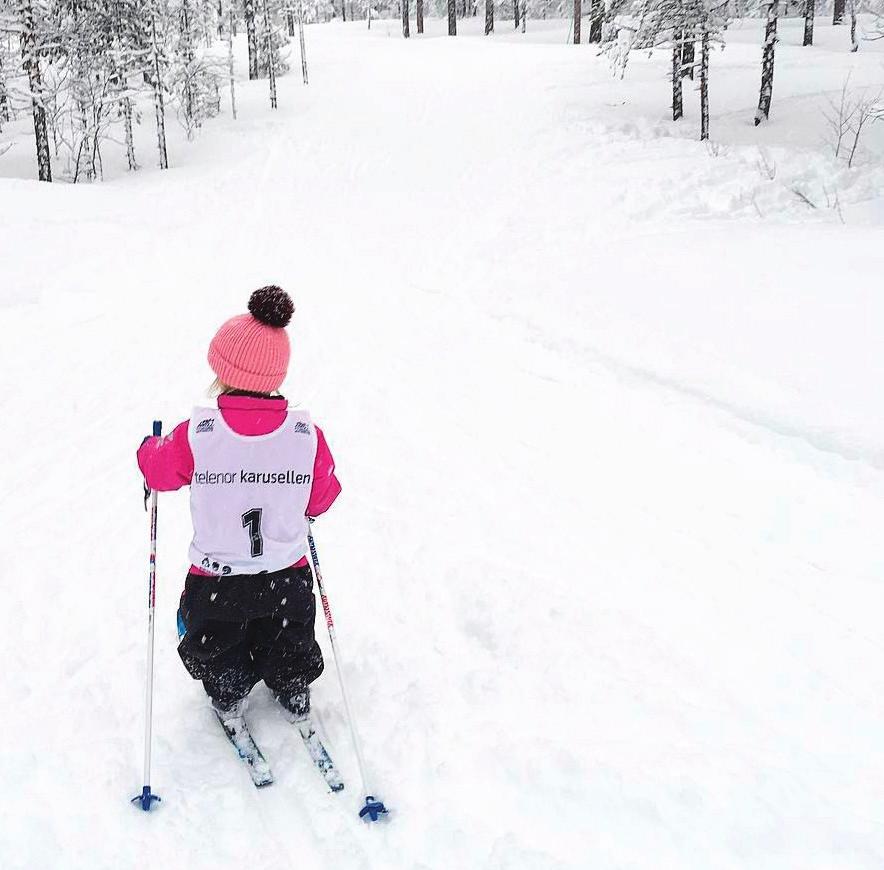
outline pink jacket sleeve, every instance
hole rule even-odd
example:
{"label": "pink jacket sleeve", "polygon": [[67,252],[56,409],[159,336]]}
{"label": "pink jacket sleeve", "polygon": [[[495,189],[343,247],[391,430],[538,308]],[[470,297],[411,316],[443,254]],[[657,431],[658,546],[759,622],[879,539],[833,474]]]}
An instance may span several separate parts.
{"label": "pink jacket sleeve", "polygon": [[190,484],[194,469],[194,462],[188,439],[188,429],[189,421],[183,421],[167,436],[152,436],[144,440],[137,452],[138,465],[149,488],[160,491],[173,491]]}
{"label": "pink jacket sleeve", "polygon": [[317,449],[314,467],[313,485],[307,509],[307,516],[316,517],[328,510],[341,491],[341,486],[334,473],[335,469],[335,463],[323,433],[317,425]]}

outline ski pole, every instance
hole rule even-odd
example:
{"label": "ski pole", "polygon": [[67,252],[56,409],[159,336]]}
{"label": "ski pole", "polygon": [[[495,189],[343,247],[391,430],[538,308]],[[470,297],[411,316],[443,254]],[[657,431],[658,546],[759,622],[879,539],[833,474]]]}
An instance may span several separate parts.
{"label": "ski pole", "polygon": [[[154,629],[156,561],[157,513],[157,490],[151,491],[150,530],[149,588],[148,603],[148,634],[147,657],[145,732],[144,783],[142,792],[131,799],[131,803],[139,803],[143,811],[149,811],[154,803],[162,799],[151,792],[150,779],[152,728],[153,666],[154,654]],[[153,421],[153,436],[160,436],[162,431],[162,421]],[[145,508],[147,505],[147,487],[145,487]]]}
{"label": "ski pole", "polygon": [[[335,627],[319,564],[317,549],[312,535],[312,531],[308,526],[308,542],[316,580],[323,608],[349,727],[361,777],[365,801],[358,815],[365,821],[376,821],[388,812],[383,802],[375,797],[368,788],[366,770],[360,742],[350,704],[343,673],[341,658],[338,648]],[[308,522],[313,522],[311,517]]]}

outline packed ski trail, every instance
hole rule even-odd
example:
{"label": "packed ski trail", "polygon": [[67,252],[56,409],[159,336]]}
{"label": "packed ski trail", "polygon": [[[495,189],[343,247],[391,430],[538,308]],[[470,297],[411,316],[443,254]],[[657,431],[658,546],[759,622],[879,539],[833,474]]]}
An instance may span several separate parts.
{"label": "packed ski trail", "polygon": [[[605,66],[554,45],[387,39],[396,22],[377,22],[374,30],[310,27],[311,86],[281,79],[279,113],[266,114],[264,83],[241,84],[241,120],[212,122],[194,146],[178,142],[172,168],[83,189],[1,180],[3,277],[4,475],[0,520],[8,535],[0,642],[4,655],[0,866],[10,868],[393,868],[879,868],[884,860],[884,672],[880,533],[884,488],[879,401],[884,375],[874,323],[881,324],[881,233],[873,218],[849,230],[821,215],[799,225],[790,206],[765,224],[735,206],[737,220],[714,222],[718,162],[678,189],[671,183],[697,156],[695,143],[612,132],[588,116],[616,98]],[[316,626],[328,663],[313,702],[346,791],[329,794],[294,729],[260,686],[252,695],[248,723],[273,767],[274,785],[257,792],[176,656],[175,609],[185,570],[189,523],[186,493],[160,496],[153,788],[164,801],[151,815],[134,811],[127,800],[140,789],[148,527],[133,452],[155,417],[172,427],[204,393],[210,377],[203,355],[211,334],[253,288],[273,280],[294,296],[292,373],[283,391],[324,425],[345,493],[314,528],[375,788],[395,814],[389,825],[367,828],[358,818],[358,776],[326,639]]]}

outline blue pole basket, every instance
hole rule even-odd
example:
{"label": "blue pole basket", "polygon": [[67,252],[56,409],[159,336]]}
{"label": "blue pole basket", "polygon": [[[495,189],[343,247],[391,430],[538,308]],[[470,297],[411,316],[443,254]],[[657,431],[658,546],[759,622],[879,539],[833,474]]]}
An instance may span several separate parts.
{"label": "blue pole basket", "polygon": [[358,814],[366,823],[379,821],[388,816],[389,812],[384,803],[370,795],[365,797],[365,803]]}

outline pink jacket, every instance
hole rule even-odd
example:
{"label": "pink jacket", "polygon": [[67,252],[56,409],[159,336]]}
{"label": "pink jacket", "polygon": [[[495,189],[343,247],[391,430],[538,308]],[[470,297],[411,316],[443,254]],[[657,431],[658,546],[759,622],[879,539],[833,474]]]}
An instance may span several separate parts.
{"label": "pink jacket", "polygon": [[[190,484],[194,470],[194,461],[188,440],[188,420],[178,424],[169,435],[158,437],[152,436],[146,439],[137,452],[138,465],[148,486],[159,491],[173,491]],[[283,398],[267,398],[244,395],[220,395],[218,405],[225,422],[237,433],[243,435],[262,435],[273,431],[283,424],[289,403]],[[316,426],[317,447],[311,493],[306,514],[315,517],[327,511],[342,490],[334,472],[334,461],[322,431]],[[192,573],[205,574],[201,569],[191,566]],[[305,564],[306,559],[297,564]]]}

